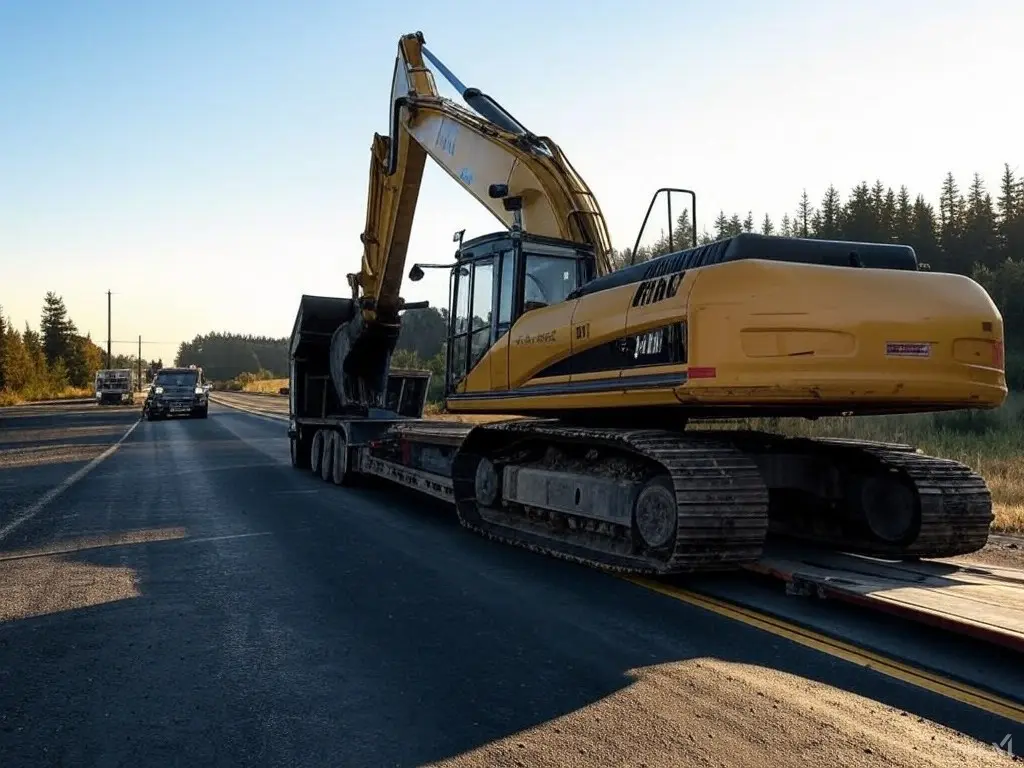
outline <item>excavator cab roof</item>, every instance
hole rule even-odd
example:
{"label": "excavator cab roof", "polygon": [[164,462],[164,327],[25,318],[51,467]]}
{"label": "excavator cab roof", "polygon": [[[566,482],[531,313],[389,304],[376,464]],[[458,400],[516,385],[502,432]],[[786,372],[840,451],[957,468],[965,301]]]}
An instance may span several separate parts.
{"label": "excavator cab roof", "polygon": [[568,250],[574,251],[577,257],[594,260],[594,248],[586,244],[526,233],[521,233],[517,238],[507,231],[499,231],[478,236],[462,242],[461,246],[456,252],[456,261],[464,261],[493,253],[501,252],[508,249],[512,240],[517,239],[521,241],[526,248],[546,250],[557,250],[563,254]]}

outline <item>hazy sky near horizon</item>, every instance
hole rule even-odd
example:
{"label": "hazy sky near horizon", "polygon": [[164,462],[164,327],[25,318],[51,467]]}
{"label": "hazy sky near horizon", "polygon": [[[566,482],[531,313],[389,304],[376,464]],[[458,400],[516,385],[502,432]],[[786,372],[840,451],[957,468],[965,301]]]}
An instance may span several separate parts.
{"label": "hazy sky near horizon", "polygon": [[[776,2],[519,2],[510,8],[467,2],[299,2],[183,0],[170,4],[103,1],[0,1],[0,308],[19,326],[37,327],[46,290],[63,295],[73,321],[102,346],[106,337],[106,290],[113,290],[113,338],[148,341],[142,353],[172,362],[178,342],[215,329],[280,337],[289,334],[300,294],[347,295],[345,274],[359,268],[371,135],[386,132],[390,82],[397,39],[402,33],[423,30],[428,46],[464,81],[493,95],[534,132],[554,138],[594,190],[604,210],[616,248],[631,246],[652,191],[666,185],[697,189],[699,227],[710,230],[718,210],[778,219],[794,210],[804,187],[816,203],[831,182],[845,195],[861,179],[903,185],[935,202],[944,173],[952,170],[964,190],[976,170],[994,191],[1004,162],[1024,172],[1018,85],[1024,66],[1024,5],[1017,0],[872,0],[850,5],[784,0]],[[467,228],[467,238],[495,230],[499,223],[429,161],[410,248],[410,261],[449,261],[454,230]],[[448,281],[435,271],[420,283],[405,283],[405,297],[445,305]],[[114,352],[134,352],[134,342],[114,345]]]}

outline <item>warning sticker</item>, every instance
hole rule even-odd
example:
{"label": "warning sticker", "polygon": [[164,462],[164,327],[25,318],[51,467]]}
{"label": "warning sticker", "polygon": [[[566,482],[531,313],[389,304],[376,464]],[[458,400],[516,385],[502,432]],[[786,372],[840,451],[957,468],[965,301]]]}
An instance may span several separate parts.
{"label": "warning sticker", "polygon": [[931,346],[930,342],[886,342],[886,356],[912,357],[929,357]]}

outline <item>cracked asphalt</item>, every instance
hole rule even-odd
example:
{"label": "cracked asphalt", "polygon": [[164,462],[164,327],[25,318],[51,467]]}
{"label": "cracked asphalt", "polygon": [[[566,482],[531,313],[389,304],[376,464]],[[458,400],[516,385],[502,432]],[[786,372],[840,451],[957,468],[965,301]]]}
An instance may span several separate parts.
{"label": "cracked asphalt", "polygon": [[101,408],[88,404],[0,411],[0,549],[0,751],[4,765],[171,766],[599,765],[604,766],[1004,765],[1009,762],[990,746],[1019,724],[595,571],[484,540],[459,527],[449,509],[387,488],[341,489],[290,467],[283,425],[213,405],[207,420],[140,423],[112,454],[49,503],[32,512],[39,499],[120,439],[138,418],[138,408]]}

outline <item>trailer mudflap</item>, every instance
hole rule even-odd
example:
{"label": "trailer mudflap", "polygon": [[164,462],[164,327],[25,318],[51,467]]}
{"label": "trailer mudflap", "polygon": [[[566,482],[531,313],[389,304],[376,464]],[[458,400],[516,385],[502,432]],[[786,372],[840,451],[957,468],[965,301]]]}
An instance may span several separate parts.
{"label": "trailer mudflap", "polygon": [[790,593],[842,600],[993,643],[1019,652],[1024,650],[1024,570],[981,564],[964,564],[946,560],[890,561],[850,554],[780,549],[769,549],[749,570],[784,580]]}

